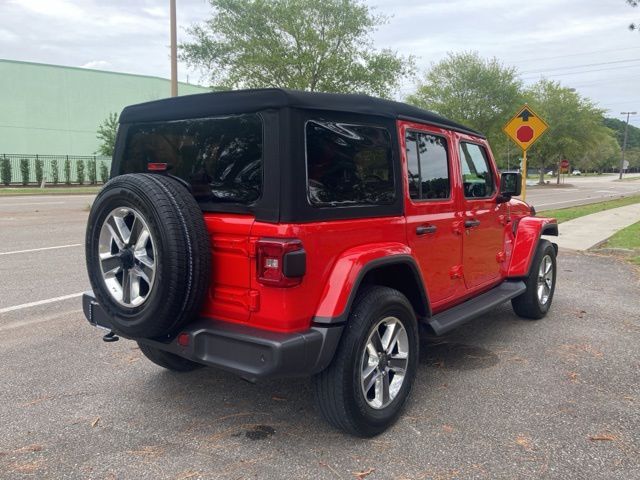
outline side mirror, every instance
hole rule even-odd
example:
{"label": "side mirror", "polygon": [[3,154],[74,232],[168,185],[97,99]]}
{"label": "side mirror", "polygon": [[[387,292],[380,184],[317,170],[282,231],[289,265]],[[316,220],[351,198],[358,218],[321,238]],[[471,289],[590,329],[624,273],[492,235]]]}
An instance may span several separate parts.
{"label": "side mirror", "polygon": [[498,196],[498,200],[504,202],[510,200],[512,196],[518,196],[521,194],[522,182],[522,174],[515,172],[504,172],[501,174],[500,185],[500,195]]}

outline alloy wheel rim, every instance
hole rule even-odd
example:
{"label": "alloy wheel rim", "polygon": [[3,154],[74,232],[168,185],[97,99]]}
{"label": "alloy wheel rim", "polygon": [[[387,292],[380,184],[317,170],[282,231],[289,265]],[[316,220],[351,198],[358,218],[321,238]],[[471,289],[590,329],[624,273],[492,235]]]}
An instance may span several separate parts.
{"label": "alloy wheel rim", "polygon": [[537,293],[539,304],[545,306],[548,302],[551,294],[554,279],[553,266],[553,261],[549,255],[545,255],[540,264],[537,283]]}
{"label": "alloy wheel rim", "polygon": [[110,212],[104,220],[100,232],[98,254],[102,277],[109,293],[114,300],[121,305],[130,308],[140,306],[148,299],[153,287],[156,269],[156,251],[154,241],[148,226],[142,215],[137,211],[128,207],[118,207]]}
{"label": "alloy wheel rim", "polygon": [[369,334],[362,356],[360,372],[360,382],[361,390],[368,405],[375,409],[382,409],[388,406],[397,396],[404,382],[410,354],[408,337],[406,330],[397,317],[386,317],[376,324]]}

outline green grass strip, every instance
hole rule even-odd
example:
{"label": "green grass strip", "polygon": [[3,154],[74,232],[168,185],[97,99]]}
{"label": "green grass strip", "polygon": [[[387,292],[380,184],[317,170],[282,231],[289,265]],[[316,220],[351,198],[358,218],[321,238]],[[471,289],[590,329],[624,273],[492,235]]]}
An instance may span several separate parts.
{"label": "green grass strip", "polygon": [[634,263],[640,265],[640,221],[619,231],[606,241],[608,242],[602,246],[608,248],[620,248],[625,249],[634,250],[639,254],[629,258]]}
{"label": "green grass strip", "polygon": [[540,216],[547,217],[552,217],[557,219],[559,224],[560,223],[580,217],[603,211],[633,204],[640,203],[640,195],[634,195],[613,200],[585,205],[560,209],[540,211]]}
{"label": "green grass strip", "polygon": [[87,186],[83,187],[46,187],[42,189],[38,187],[0,187],[0,196],[19,196],[36,195],[77,194],[97,194],[102,187],[100,186]]}

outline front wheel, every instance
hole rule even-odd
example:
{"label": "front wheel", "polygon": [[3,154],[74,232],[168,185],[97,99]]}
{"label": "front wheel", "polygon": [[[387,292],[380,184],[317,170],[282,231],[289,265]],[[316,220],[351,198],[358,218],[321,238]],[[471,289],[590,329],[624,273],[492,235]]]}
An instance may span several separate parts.
{"label": "front wheel", "polygon": [[541,240],[537,248],[530,270],[529,274],[525,281],[527,288],[525,292],[512,300],[512,306],[516,314],[524,318],[535,320],[543,318],[546,315],[550,308],[555,290],[556,280],[556,251],[552,244],[546,240]]}
{"label": "front wheel", "polygon": [[313,379],[314,393],[317,406],[324,418],[335,427],[360,437],[371,437],[384,431],[397,419],[408,397],[415,377],[418,360],[419,340],[415,315],[411,305],[403,294],[391,288],[375,286],[369,288],[357,298],[351,313],[338,349],[331,365]]}

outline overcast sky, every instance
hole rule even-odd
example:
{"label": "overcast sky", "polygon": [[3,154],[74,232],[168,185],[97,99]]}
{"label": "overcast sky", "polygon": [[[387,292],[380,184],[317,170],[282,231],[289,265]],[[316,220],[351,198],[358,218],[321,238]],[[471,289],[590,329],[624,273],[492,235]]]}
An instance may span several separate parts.
{"label": "overcast sky", "polygon": [[[389,47],[405,55],[416,55],[421,72],[450,52],[475,50],[485,57],[495,56],[505,63],[518,68],[525,83],[533,83],[542,76],[561,81],[566,87],[573,87],[609,111],[609,115],[618,118],[621,111],[634,110],[640,112],[640,33],[627,30],[630,22],[640,20],[640,8],[633,9],[623,0],[444,0],[422,1],[396,0],[369,0],[369,4],[391,17],[390,22],[377,31],[374,38],[377,48]],[[169,77],[168,45],[169,41],[168,0],[0,0],[0,58],[65,65]],[[210,9],[206,0],[178,0],[178,40],[187,40],[186,27],[206,18]],[[199,83],[200,74],[179,65],[179,80]],[[411,94],[413,86],[405,85],[399,95]],[[640,126],[639,115],[632,119],[633,124]]]}

